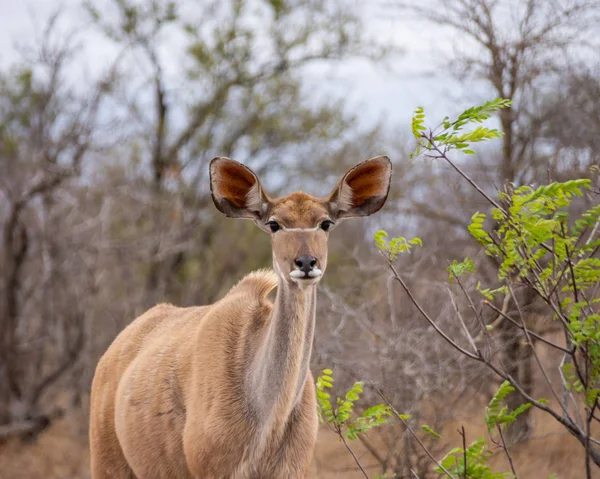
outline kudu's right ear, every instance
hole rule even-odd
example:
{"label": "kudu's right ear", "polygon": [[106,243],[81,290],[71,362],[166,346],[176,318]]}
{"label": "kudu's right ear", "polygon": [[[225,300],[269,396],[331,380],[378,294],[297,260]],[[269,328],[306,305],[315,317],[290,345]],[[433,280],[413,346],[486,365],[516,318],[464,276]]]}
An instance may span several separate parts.
{"label": "kudu's right ear", "polygon": [[256,175],[247,166],[225,157],[215,157],[210,164],[210,182],[213,201],[217,209],[229,217],[236,218],[261,219],[268,210],[269,199],[262,188]]}

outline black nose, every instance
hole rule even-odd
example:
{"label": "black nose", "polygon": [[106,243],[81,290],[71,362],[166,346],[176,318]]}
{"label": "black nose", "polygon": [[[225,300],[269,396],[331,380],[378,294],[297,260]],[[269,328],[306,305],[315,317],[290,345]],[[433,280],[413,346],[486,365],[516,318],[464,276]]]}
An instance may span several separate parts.
{"label": "black nose", "polygon": [[307,255],[303,255],[295,260],[295,264],[298,268],[300,270],[307,274],[314,269],[317,261],[313,256]]}

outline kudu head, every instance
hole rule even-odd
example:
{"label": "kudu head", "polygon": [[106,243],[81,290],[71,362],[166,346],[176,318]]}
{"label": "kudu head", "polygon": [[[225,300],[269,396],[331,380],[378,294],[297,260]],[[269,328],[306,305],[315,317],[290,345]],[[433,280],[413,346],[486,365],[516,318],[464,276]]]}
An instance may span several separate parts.
{"label": "kudu head", "polygon": [[383,155],[362,162],[347,172],[328,197],[322,199],[299,191],[275,200],[269,197],[255,174],[247,167],[229,158],[219,157],[213,159],[210,165],[211,189],[213,200],[217,208],[228,217],[252,219],[259,227],[270,234],[272,238],[273,259],[274,269],[282,279],[303,286],[317,283],[324,273],[327,263],[327,240],[330,231],[345,218],[371,215],[379,210],[385,203],[389,190],[392,168],[390,160]]}

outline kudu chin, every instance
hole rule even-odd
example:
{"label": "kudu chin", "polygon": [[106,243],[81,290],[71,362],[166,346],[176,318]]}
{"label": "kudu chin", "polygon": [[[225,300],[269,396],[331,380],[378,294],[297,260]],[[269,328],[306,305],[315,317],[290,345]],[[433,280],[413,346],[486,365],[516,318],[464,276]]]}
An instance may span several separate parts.
{"label": "kudu chin", "polygon": [[[328,234],[345,218],[371,215],[382,207],[388,195],[392,168],[388,157],[381,156],[361,163],[347,172],[328,197],[321,198],[298,192],[279,198],[270,198],[251,169],[228,158],[215,158],[210,165],[210,184],[215,207],[228,217],[249,219],[272,237],[273,269],[249,273],[220,300],[212,305],[184,308],[163,304],[154,307],[133,321],[113,342],[97,365],[91,391],[90,437],[92,475],[93,479],[116,478],[288,479],[306,477],[314,450],[318,429],[314,382],[309,368],[315,323],[316,285],[326,272]],[[277,291],[273,303],[267,297],[275,287]]]}

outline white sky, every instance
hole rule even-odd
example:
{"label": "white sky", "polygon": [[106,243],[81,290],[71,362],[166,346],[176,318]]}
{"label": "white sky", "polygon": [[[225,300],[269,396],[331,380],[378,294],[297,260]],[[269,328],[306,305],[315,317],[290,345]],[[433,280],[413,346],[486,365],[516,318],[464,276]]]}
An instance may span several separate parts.
{"label": "white sky", "polygon": [[[415,24],[403,19],[391,8],[379,6],[377,0],[372,0],[365,9],[367,32],[382,43],[399,45],[404,51],[404,55],[390,58],[385,65],[374,65],[362,60],[352,60],[330,67],[313,67],[308,70],[308,83],[318,95],[333,95],[346,98],[349,110],[358,112],[365,125],[381,119],[387,124],[398,124],[403,130],[410,120],[414,107],[423,105],[432,119],[439,119],[487,98],[483,88],[460,84],[446,76],[434,76],[426,74],[433,63],[445,53],[449,54],[458,41],[439,29],[428,28],[423,24]],[[42,27],[50,14],[60,5],[67,9],[67,14],[75,20],[83,17],[77,8],[81,0],[0,0],[0,67],[4,67],[16,58],[14,45],[23,43]],[[91,55],[101,63],[103,55],[101,48],[91,45]]]}

